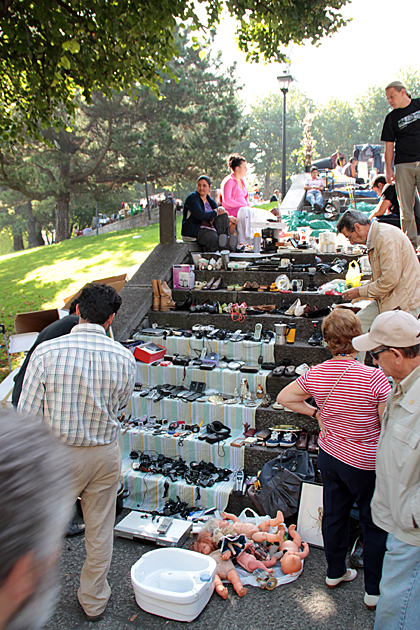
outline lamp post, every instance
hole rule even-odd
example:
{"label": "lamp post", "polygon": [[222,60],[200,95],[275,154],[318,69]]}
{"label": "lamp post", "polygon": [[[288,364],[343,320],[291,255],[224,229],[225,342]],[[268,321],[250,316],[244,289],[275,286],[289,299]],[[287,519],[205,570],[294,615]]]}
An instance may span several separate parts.
{"label": "lamp post", "polygon": [[284,200],[286,192],[286,95],[288,91],[290,83],[293,79],[291,75],[284,71],[283,75],[277,77],[279,83],[279,87],[283,95],[283,105],[282,128],[282,183],[281,187],[282,201]]}
{"label": "lamp post", "polygon": [[[144,155],[142,156],[143,164],[144,178],[146,195],[147,205],[148,218],[149,222],[151,220],[150,207],[148,191],[147,176],[146,172],[145,159]],[[142,149],[143,144],[141,139],[139,139],[137,143],[140,149],[141,147]]]}

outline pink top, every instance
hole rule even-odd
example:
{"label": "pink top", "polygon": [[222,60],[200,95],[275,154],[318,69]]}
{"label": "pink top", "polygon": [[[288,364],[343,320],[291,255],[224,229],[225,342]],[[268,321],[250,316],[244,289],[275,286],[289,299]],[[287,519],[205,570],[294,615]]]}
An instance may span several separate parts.
{"label": "pink top", "polygon": [[313,367],[297,379],[297,384],[306,392],[314,397],[320,409],[339,377],[351,363],[351,367],[337,384],[322,410],[321,416],[323,424],[327,432],[326,437],[319,436],[319,446],[327,453],[345,463],[358,469],[374,470],[377,446],[380,432],[380,426],[377,405],[385,401],[391,387],[383,372],[379,369],[363,365],[356,360],[330,360]]}
{"label": "pink top", "polygon": [[240,187],[233,173],[226,177],[225,177],[221,184],[222,204],[230,216],[237,216],[238,208],[249,206],[249,198],[243,178],[241,180],[243,188]]}
{"label": "pink top", "polygon": [[313,188],[316,187],[323,187],[323,180],[320,178],[315,178],[309,177],[306,181],[306,186],[309,186]]}

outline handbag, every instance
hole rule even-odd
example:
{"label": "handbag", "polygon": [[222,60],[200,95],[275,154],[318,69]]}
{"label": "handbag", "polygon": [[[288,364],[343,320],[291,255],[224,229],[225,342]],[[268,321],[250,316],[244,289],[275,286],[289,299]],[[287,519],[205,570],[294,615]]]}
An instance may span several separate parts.
{"label": "handbag", "polygon": [[258,475],[254,490],[249,492],[250,497],[260,511],[264,514],[269,514],[273,519],[276,515],[278,510],[282,511],[285,518],[289,517],[297,512],[302,481],[315,481],[315,475],[312,461],[306,451],[298,451],[294,449],[287,449],[284,454],[266,463]]}

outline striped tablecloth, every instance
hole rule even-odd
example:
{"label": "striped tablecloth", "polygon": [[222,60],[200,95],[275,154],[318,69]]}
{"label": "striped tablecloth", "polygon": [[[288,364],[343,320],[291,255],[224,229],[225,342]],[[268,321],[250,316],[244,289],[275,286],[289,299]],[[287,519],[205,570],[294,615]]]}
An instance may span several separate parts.
{"label": "striped tablecloth", "polygon": [[201,381],[206,383],[207,389],[211,388],[216,390],[221,393],[233,396],[235,387],[240,391],[241,380],[244,378],[248,381],[249,390],[255,393],[258,384],[260,384],[265,392],[266,380],[271,371],[265,370],[261,370],[256,373],[244,373],[237,370],[224,369],[216,368],[210,371],[205,371],[198,368],[192,368],[174,365],[163,367],[159,365],[155,366],[137,361],[137,369],[136,376],[137,382],[141,383],[146,386],[151,386],[168,383],[172,385],[184,385],[188,390],[192,381]]}
{"label": "striped tablecloth", "polygon": [[220,358],[225,357],[231,360],[242,360],[251,365],[257,364],[260,356],[263,356],[263,362],[274,362],[274,356],[275,340],[271,339],[269,343],[246,341],[237,342],[214,340],[209,340],[206,338],[198,339],[194,336],[189,338],[174,336],[168,336],[165,340],[163,336],[154,336],[142,335],[142,339],[146,341],[153,341],[157,344],[162,345],[167,348],[167,353],[171,355],[178,353],[180,355],[194,358],[198,357],[204,347],[208,353],[212,352],[216,352]]}

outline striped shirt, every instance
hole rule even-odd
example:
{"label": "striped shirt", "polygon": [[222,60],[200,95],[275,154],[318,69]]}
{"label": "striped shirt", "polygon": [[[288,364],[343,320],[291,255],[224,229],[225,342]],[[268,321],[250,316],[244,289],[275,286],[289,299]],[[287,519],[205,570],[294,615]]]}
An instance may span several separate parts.
{"label": "striped shirt", "polygon": [[92,446],[108,444],[117,438],[119,429],[118,412],[128,404],[134,387],[136,367],[136,362],[130,351],[106,336],[104,328],[97,324],[83,323],[75,326],[69,334],[62,337],[46,341],[35,349],[27,369],[18,408],[22,411],[39,415],[43,421],[51,426],[52,432],[58,439],[70,446]]}
{"label": "striped shirt", "polygon": [[320,409],[340,376],[351,365],[349,369],[336,386],[322,410],[321,419],[327,432],[325,438],[319,435],[319,446],[327,453],[343,462],[359,469],[374,470],[377,446],[380,433],[380,425],[378,413],[378,404],[386,401],[387,395],[391,387],[382,370],[360,364],[357,360],[330,360],[313,367],[307,372],[299,377],[296,382],[304,391],[313,396]]}

